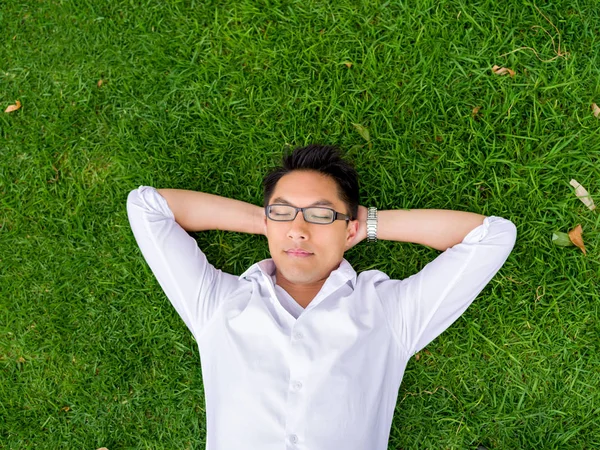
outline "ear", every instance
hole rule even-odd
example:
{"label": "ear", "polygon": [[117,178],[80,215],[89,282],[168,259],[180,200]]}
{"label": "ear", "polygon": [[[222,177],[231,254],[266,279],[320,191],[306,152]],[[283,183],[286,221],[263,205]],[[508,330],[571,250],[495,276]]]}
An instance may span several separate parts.
{"label": "ear", "polygon": [[352,248],[357,242],[358,233],[360,224],[359,220],[348,221],[347,230],[347,234],[345,246],[345,250]]}
{"label": "ear", "polygon": [[348,228],[347,226],[348,234],[348,239],[354,239],[354,238],[358,232],[360,223],[359,220],[352,220],[348,222]]}

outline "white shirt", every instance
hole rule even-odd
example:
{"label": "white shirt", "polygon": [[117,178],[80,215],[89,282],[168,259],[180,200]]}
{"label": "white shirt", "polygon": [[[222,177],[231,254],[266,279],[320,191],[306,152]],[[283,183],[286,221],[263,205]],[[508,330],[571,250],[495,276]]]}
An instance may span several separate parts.
{"label": "white shirt", "polygon": [[372,270],[357,274],[345,259],[329,277],[316,297],[304,310],[282,289],[274,284],[275,264],[269,259],[255,264],[239,277],[219,271],[209,264],[193,238],[176,223],[166,201],[154,188],[143,186],[129,194],[127,208],[132,229],[142,253],[169,299],[195,337],[200,352],[206,404],[208,450],[334,450],[386,450],[400,383],[409,358],[435,338],[459,317],[505,262],[515,242],[516,228],[510,221],[497,217],[486,217],[483,224],[469,233],[461,243],[445,251],[416,274],[404,280],[392,280],[380,271]]}

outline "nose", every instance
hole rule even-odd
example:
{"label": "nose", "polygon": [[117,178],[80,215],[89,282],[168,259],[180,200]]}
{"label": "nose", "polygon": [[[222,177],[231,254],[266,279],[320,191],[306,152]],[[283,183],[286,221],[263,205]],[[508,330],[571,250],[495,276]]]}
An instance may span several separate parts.
{"label": "nose", "polygon": [[304,240],[308,239],[308,223],[304,219],[303,215],[301,211],[299,211],[295,219],[288,224],[290,224],[288,232],[288,237],[291,239],[300,240]]}

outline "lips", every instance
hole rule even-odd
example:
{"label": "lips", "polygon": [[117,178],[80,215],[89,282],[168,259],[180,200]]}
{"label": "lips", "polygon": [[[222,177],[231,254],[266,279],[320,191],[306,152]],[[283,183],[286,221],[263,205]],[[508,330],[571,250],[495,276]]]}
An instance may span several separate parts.
{"label": "lips", "polygon": [[302,249],[294,248],[296,249],[290,249],[286,251],[286,254],[293,257],[307,257],[313,255],[313,253],[307,251]]}

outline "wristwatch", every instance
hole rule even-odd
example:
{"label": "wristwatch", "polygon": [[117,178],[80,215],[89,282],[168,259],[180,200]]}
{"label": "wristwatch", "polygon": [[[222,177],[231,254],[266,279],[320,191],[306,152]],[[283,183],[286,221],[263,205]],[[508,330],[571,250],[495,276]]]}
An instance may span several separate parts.
{"label": "wristwatch", "polygon": [[366,228],[367,226],[367,242],[373,243],[377,241],[377,207],[369,207],[367,213]]}

